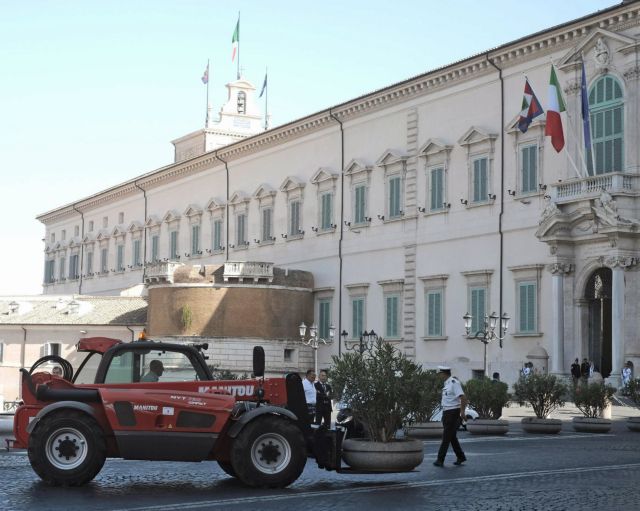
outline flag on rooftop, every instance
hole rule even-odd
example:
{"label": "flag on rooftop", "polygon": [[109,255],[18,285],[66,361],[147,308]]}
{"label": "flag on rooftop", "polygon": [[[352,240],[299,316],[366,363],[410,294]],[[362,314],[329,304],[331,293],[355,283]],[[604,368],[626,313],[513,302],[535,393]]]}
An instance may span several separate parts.
{"label": "flag on rooftop", "polygon": [[201,78],[203,84],[208,84],[209,78],[209,63],[207,63],[207,66],[202,77]]}
{"label": "flag on rooftop", "polygon": [[549,87],[548,92],[548,100],[545,130],[545,135],[551,137],[551,142],[556,151],[559,152],[563,149],[565,143],[564,138],[562,121],[560,113],[566,110],[565,104],[563,100],[560,85],[558,81],[553,64],[551,70]]}
{"label": "flag on rooftop", "polygon": [[259,97],[262,97],[267,87],[267,73],[265,73],[265,76],[263,84]]}
{"label": "flag on rooftop", "polygon": [[585,66],[582,60],[581,89],[581,109],[583,125],[583,129],[585,153],[587,161],[591,161],[591,164],[596,163],[591,160],[592,152],[590,117],[590,112],[587,85]]}
{"label": "flag on rooftop", "polygon": [[528,79],[525,79],[525,83],[524,92],[518,126],[522,133],[525,133],[534,118],[544,113],[542,107],[528,81]]}
{"label": "flag on rooftop", "polygon": [[232,37],[232,63],[235,59],[239,42],[239,26],[240,20],[239,17]]}

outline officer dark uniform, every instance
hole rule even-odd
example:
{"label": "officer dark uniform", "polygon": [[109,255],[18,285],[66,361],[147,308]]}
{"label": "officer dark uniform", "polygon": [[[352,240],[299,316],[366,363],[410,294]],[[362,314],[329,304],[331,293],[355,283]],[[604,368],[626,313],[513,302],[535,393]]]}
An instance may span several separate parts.
{"label": "officer dark uniform", "polygon": [[435,466],[442,467],[450,444],[455,452],[457,458],[453,465],[461,465],[466,461],[466,457],[457,439],[457,431],[460,421],[464,416],[466,404],[466,399],[461,384],[456,378],[451,376],[451,371],[450,367],[442,366],[438,366],[439,374],[445,379],[441,399],[443,431],[442,441],[438,453],[437,460],[433,463]]}
{"label": "officer dark uniform", "polygon": [[316,401],[315,424],[319,425],[323,425],[327,427],[331,427],[331,420],[332,404],[331,400],[332,392],[331,386],[326,382],[327,378],[326,371],[320,371],[319,376],[320,380],[315,382],[314,384],[316,391]]}

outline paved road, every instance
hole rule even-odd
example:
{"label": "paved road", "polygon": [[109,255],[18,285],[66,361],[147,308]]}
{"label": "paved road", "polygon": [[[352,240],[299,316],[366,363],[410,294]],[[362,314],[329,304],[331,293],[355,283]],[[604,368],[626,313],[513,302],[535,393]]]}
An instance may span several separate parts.
{"label": "paved road", "polygon": [[622,421],[616,420],[611,434],[595,435],[574,433],[566,422],[563,432],[556,436],[525,435],[514,421],[507,437],[473,437],[463,432],[461,439],[469,461],[465,466],[456,467],[451,464],[455,458],[450,454],[443,469],[432,466],[439,441],[425,441],[425,462],[412,473],[388,475],[356,475],[338,474],[319,470],[310,459],[302,476],[296,483],[284,490],[263,490],[247,489],[221,471],[215,462],[195,463],[169,463],[108,460],[99,476],[90,484],[81,488],[50,488],[41,483],[32,471],[24,452],[0,453],[0,510],[65,510],[74,511],[131,510],[142,511],[255,509],[280,511],[284,508],[323,510],[387,510],[392,509],[467,510],[565,510],[575,508],[600,510],[640,509],[640,433],[629,432]]}

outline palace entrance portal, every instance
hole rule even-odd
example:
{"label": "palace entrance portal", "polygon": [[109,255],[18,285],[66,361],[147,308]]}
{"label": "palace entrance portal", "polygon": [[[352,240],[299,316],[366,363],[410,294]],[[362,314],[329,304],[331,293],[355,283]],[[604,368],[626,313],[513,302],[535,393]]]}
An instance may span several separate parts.
{"label": "palace entrance portal", "polygon": [[605,379],[611,374],[612,366],[612,308],[611,304],[612,290],[612,271],[608,268],[600,268],[593,273],[589,279],[586,288],[585,297],[589,304],[588,335],[588,359],[594,364],[594,370],[600,372]]}

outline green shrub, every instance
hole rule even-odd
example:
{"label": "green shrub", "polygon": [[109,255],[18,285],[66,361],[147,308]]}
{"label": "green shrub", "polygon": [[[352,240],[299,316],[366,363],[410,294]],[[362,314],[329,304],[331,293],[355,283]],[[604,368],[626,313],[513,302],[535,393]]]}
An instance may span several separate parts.
{"label": "green shrub", "polygon": [[463,386],[464,391],[469,403],[476,411],[481,419],[499,419],[503,407],[507,407],[510,397],[507,384],[484,377],[481,379],[473,379],[466,382]]}
{"label": "green shrub", "polygon": [[537,418],[541,419],[546,418],[555,410],[565,404],[564,397],[568,390],[566,385],[556,376],[545,374],[532,373],[528,376],[521,376],[518,381],[514,384],[514,397],[520,406],[531,406]]}
{"label": "green shrub", "polygon": [[331,371],[331,380],[333,387],[344,404],[352,410],[354,418],[362,422],[371,440],[381,442],[388,442],[394,439],[396,431],[412,421],[420,422],[428,420],[439,403],[442,385],[433,371],[425,372],[422,368],[391,345],[379,339],[371,350],[367,351],[362,355],[358,353],[343,353],[340,357],[334,356]]}
{"label": "green shrub", "polygon": [[601,416],[603,410],[609,406],[612,397],[616,391],[614,387],[597,382],[588,384],[583,383],[579,384],[573,389],[572,398],[577,408],[582,412],[585,417],[593,418],[597,418]]}
{"label": "green shrub", "polygon": [[640,405],[640,377],[635,379],[631,379],[627,385],[622,389],[622,394],[630,398],[636,405]]}

